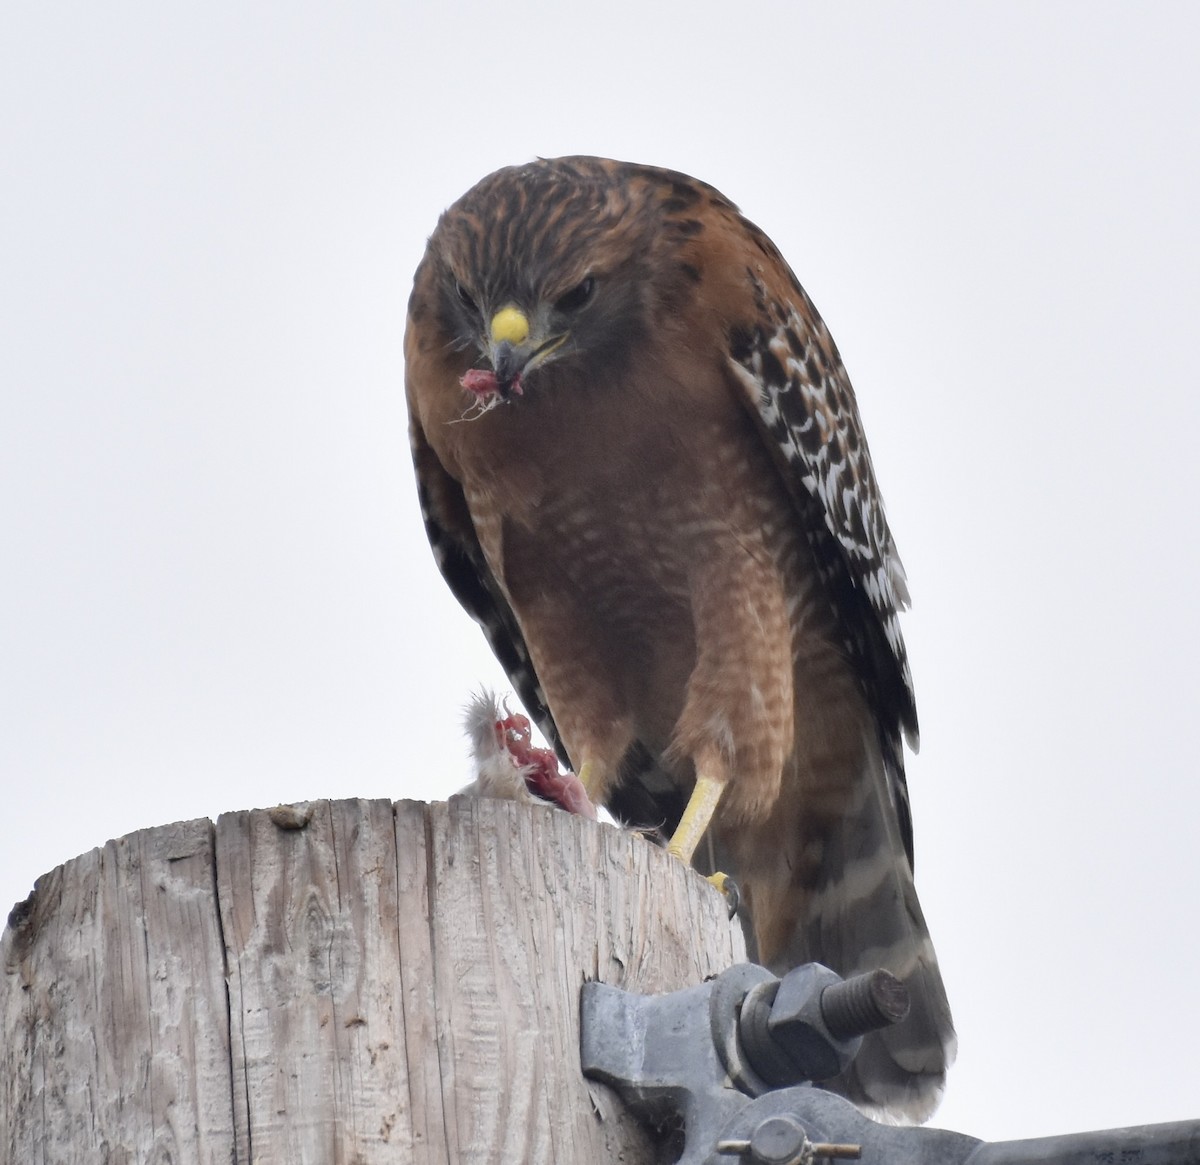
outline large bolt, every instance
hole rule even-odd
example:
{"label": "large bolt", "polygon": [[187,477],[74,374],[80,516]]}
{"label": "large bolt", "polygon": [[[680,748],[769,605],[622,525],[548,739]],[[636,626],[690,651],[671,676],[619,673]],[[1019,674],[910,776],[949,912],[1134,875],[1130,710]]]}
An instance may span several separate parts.
{"label": "large bolt", "polygon": [[822,1017],[831,1034],[841,1040],[863,1035],[898,1022],[906,1016],[910,1005],[907,989],[899,979],[883,968],[824,987],[820,997],[820,1008]]}
{"label": "large bolt", "polygon": [[864,1034],[900,1020],[909,1009],[906,987],[894,976],[881,970],[843,980],[829,968],[812,962],[793,969],[781,981],[759,983],[747,993],[739,1016],[739,1035],[749,1061],[760,1077],[774,1086],[829,1079],[844,1071],[856,1056]]}

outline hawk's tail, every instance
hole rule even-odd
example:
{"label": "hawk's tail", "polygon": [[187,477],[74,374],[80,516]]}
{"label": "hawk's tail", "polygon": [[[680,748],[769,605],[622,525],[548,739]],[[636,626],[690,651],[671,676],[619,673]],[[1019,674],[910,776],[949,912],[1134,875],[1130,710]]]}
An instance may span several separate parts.
{"label": "hawk's tail", "polygon": [[[907,816],[901,775],[890,773],[875,739],[871,740],[857,781],[839,773],[826,785],[778,806],[781,845],[772,856],[759,855],[726,871],[738,879],[748,904],[760,960],[779,976],[801,963],[818,961],[845,977],[883,967],[904,981],[912,1003],[907,1017],[892,1028],[867,1036],[847,1074],[825,1086],[840,1092],[876,1118],[905,1123],[926,1121],[938,1104],[957,1047],[953,1025],[934,950],[917,896],[901,822]],[[829,796],[839,786],[843,796]]]}

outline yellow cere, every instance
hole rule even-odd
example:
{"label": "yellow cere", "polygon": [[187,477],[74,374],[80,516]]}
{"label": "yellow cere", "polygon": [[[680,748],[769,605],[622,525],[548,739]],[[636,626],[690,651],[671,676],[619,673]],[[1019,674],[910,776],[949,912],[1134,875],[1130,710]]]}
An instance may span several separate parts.
{"label": "yellow cere", "polygon": [[506,306],[497,312],[491,322],[491,336],[494,343],[507,341],[515,345],[521,344],[528,337],[530,329],[529,321],[521,311],[512,306]]}

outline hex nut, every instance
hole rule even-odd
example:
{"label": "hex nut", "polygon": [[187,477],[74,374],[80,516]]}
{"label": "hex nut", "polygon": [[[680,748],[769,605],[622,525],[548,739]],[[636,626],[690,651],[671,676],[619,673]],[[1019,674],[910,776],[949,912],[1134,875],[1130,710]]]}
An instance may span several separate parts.
{"label": "hex nut", "polygon": [[820,964],[810,963],[794,968],[781,981],[766,1025],[771,1037],[803,1071],[805,1078],[816,1081],[829,1079],[846,1070],[861,1045],[861,1038],[839,1039],[828,1030],[821,1013],[821,996],[825,988],[843,981],[836,973]]}

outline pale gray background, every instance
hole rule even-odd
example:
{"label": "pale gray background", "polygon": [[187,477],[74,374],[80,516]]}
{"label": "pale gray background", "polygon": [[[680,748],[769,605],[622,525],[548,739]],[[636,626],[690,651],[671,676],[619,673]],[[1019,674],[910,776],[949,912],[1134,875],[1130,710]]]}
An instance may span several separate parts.
{"label": "pale gray background", "polygon": [[1192,4],[547,4],[9,3],[0,8],[0,814],[0,901],[6,907],[62,859],[143,826],[309,797],[445,797],[466,779],[458,708],[479,681],[502,682],[480,636],[437,578],[419,523],[406,446],[400,335],[411,275],[440,210],[490,169],[541,154],[591,152],[674,166],[714,182],[777,240],[828,321],[853,377],[917,606],[907,619],[925,746],[911,764],[920,887],[958,1019],[962,1055],[937,1123],[993,1138],[1200,1116],[1200,1006],[1196,1003],[1198,683],[1196,313],[1200,309],[1198,9]]}

